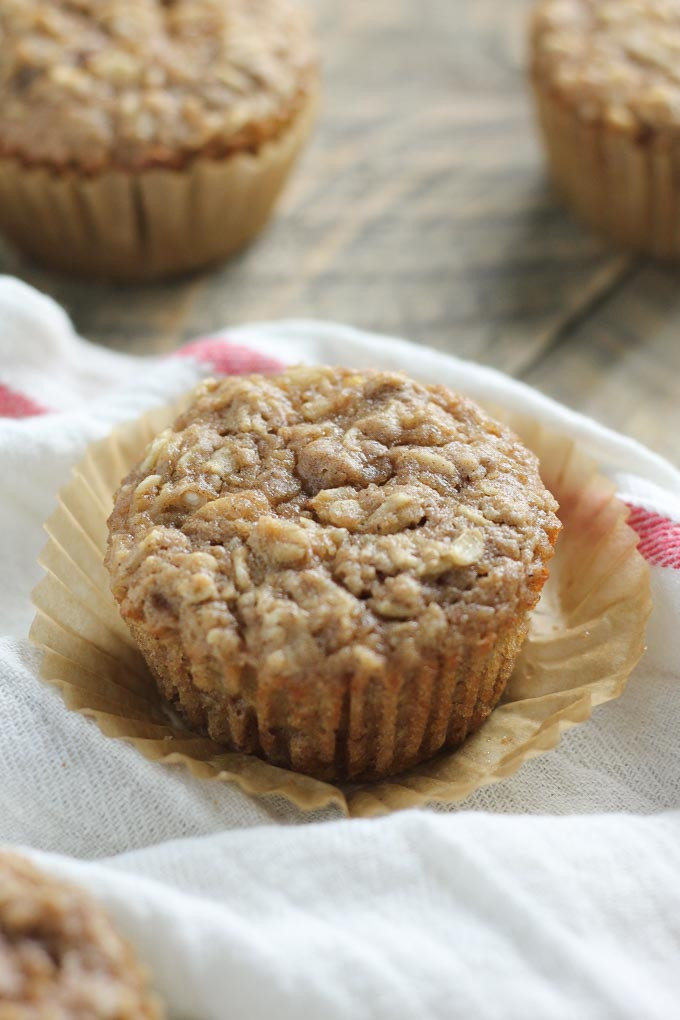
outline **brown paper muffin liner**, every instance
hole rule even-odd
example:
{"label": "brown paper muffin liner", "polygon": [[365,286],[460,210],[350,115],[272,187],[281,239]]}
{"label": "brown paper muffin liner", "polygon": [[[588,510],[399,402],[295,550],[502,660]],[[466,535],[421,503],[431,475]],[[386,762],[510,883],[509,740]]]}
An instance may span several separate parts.
{"label": "brown paper muffin liner", "polygon": [[661,258],[671,259],[680,256],[680,147],[671,134],[655,133],[641,140],[624,128],[611,124],[586,122],[535,73],[532,82],[538,116],[547,152],[549,168],[556,187],[565,201],[582,220],[620,246]]}
{"label": "brown paper muffin liner", "polygon": [[73,170],[56,173],[45,168],[29,168],[16,159],[0,159],[0,228],[21,248],[40,261],[67,272],[131,282],[156,279],[195,270],[222,260],[252,238],[265,226],[293,164],[310,132],[317,104],[311,96],[289,126],[255,153],[244,152],[218,159],[198,157],[182,169],[151,168],[137,172],[113,170],[88,176]]}
{"label": "brown paper muffin liner", "polygon": [[49,540],[39,560],[47,573],[33,593],[36,614],[30,637],[44,651],[41,676],[59,688],[67,707],[92,717],[105,735],[129,741],[148,759],[184,765],[196,777],[234,782],[250,795],[279,794],[307,812],[334,804],[350,816],[370,816],[425,803],[458,801],[486,784],[511,776],[524,761],[556,746],[564,730],[588,719],[594,707],[619,696],[643,651],[646,622],[651,610],[649,570],[636,549],[637,535],[625,524],[628,512],[590,460],[570,441],[527,419],[491,410],[505,420],[540,458],[543,480],[560,502],[563,527],[542,599],[531,617],[529,632],[501,703],[481,728],[456,751],[443,753],[393,779],[340,788],[242,754],[232,753],[187,730],[160,696],[144,660],[118,614],[103,561],[114,491],[155,434],[174,420],[181,407],[177,404],[155,410],[138,420],[116,428],[108,438],[92,445],[59,496],[58,508],[46,524]]}

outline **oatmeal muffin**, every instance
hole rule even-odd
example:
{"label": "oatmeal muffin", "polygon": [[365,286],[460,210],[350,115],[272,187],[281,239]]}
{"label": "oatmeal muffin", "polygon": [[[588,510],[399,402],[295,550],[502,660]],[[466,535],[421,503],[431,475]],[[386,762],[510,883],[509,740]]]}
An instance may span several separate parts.
{"label": "oatmeal muffin", "polygon": [[393,774],[461,742],[484,721],[500,699],[527,630],[528,614],[538,600],[559,527],[554,499],[541,483],[536,458],[508,431],[467,400],[439,386],[423,386],[398,373],[301,366],[278,375],[231,378],[201,384],[188,410],[156,439],[119,489],[111,516],[107,562],[115,598],[161,690],[194,730],[205,732],[219,744],[325,780],[377,778]]}
{"label": "oatmeal muffin", "polygon": [[0,228],[32,255],[65,270],[131,280],[174,274],[219,261],[252,237],[264,225],[311,124],[317,88],[316,60],[307,24],[294,0],[3,0],[0,4]]}
{"label": "oatmeal muffin", "polygon": [[680,158],[680,76],[677,68],[680,51],[680,5],[674,0],[542,0],[536,5],[531,34],[531,75],[552,175],[564,199],[586,221],[620,245],[662,257],[676,257],[680,252],[680,186],[676,167]]}
{"label": "oatmeal muffin", "polygon": [[92,899],[74,886],[45,876],[26,860],[11,853],[0,851],[0,1019],[5,1020],[161,1020],[163,1013],[155,997],[149,991],[146,977],[131,948],[119,937],[105,913]]}

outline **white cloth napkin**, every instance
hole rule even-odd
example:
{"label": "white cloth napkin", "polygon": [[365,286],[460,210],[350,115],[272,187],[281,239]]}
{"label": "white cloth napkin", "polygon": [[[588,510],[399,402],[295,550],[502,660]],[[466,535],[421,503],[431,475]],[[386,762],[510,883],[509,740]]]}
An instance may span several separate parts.
{"label": "white cloth napkin", "polygon": [[[680,996],[680,626],[680,472],[652,453],[491,370],[406,343],[326,323],[291,322],[243,327],[189,346],[171,357],[142,359],[104,351],[80,340],[58,306],[16,280],[1,278],[0,287],[0,842],[22,847],[50,871],[72,877],[97,893],[136,942],[174,1016],[203,1020],[432,1018],[607,1018],[667,1018],[678,1015]],[[311,821],[280,800],[252,800],[228,785],[193,781],[183,770],[148,763],[131,747],[105,738],[93,723],[65,709],[57,693],[36,679],[38,654],[25,639],[32,617],[29,593],[41,574],[35,560],[43,544],[42,524],[85,446],[120,421],[176,396],[204,374],[244,371],[301,361],[398,368],[424,380],[441,382],[484,400],[521,409],[575,437],[612,477],[628,503],[651,569],[655,609],[648,632],[649,649],[622,698],[597,710],[592,721],[567,733],[558,749],[523,766],[518,775],[478,793],[453,810],[413,811],[370,822],[346,821],[330,809]]]}

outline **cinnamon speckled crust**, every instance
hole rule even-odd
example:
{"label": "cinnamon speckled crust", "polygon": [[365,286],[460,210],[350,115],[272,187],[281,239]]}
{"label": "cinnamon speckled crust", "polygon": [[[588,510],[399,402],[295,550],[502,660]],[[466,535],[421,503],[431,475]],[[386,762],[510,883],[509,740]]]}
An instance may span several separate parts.
{"label": "cinnamon speckled crust", "polygon": [[130,946],[120,938],[103,910],[82,891],[71,885],[45,876],[29,862],[11,853],[0,851],[0,1020],[162,1020],[164,1012],[148,988],[147,979]]}
{"label": "cinnamon speckled crust", "polygon": [[540,0],[535,9],[532,24],[532,61],[534,74],[543,80],[585,122],[604,122],[615,128],[638,133],[651,129],[680,133],[680,5],[677,0]]}
{"label": "cinnamon speckled crust", "polygon": [[188,411],[156,438],[116,495],[107,559],[114,595],[165,696],[179,708],[192,728],[208,733],[216,742],[324,779],[367,779],[392,774],[460,742],[483,722],[500,698],[527,628],[527,614],[538,600],[559,528],[555,502],[540,480],[536,459],[515,437],[469,401],[439,386],[425,387],[400,374],[302,366],[271,377],[256,376],[203,383]]}
{"label": "cinnamon speckled crust", "polygon": [[241,151],[256,151],[263,143],[280,135],[306,105],[316,81],[316,59],[307,24],[293,0],[2,0],[0,7],[0,155],[20,160],[23,164],[61,170],[69,166],[88,173],[115,167],[134,171],[154,166],[177,168],[198,155],[217,159]]}

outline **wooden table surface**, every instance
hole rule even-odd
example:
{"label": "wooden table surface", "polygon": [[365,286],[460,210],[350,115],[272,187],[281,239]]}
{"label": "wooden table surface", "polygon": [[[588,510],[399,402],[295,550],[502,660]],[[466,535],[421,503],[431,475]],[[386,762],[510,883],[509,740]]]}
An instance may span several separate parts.
{"label": "wooden table surface", "polygon": [[188,339],[229,324],[277,317],[320,317],[397,335],[494,366],[642,441],[680,464],[680,273],[612,250],[572,220],[553,198],[545,177],[525,83],[524,56],[527,0],[309,0],[315,14],[325,62],[325,97],[319,127],[269,230],[247,251],[212,273],[164,285],[124,288],[75,282],[40,271],[4,248],[0,253],[0,269],[18,274],[64,303],[82,334],[106,346],[137,353],[169,350]]}

